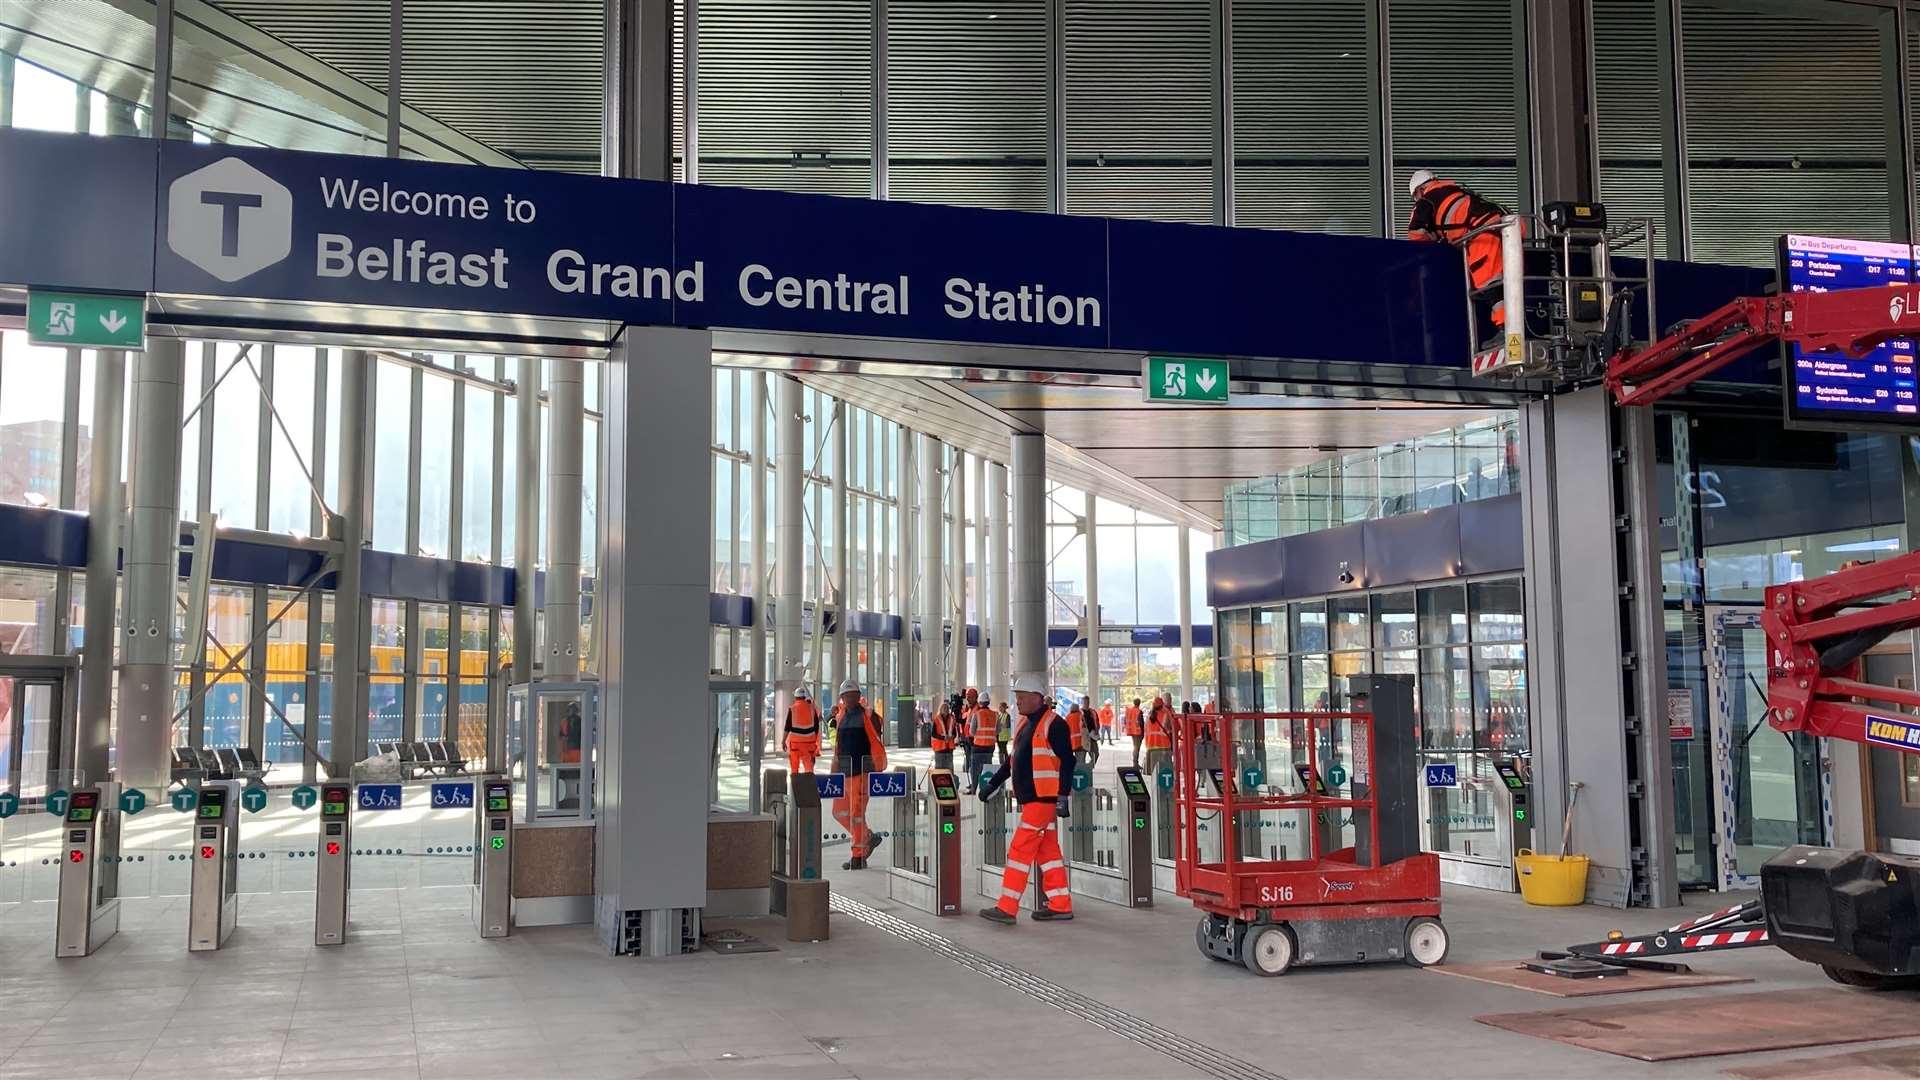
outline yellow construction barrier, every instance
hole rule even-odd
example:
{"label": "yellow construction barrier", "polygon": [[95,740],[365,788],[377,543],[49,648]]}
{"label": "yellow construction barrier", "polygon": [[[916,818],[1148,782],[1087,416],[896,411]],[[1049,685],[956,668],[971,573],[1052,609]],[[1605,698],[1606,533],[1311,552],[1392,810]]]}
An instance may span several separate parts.
{"label": "yellow construction barrier", "polygon": [[1528,903],[1539,906],[1574,906],[1583,903],[1589,863],[1588,857],[1583,855],[1547,855],[1537,854],[1528,849],[1521,849],[1516,855],[1516,868],[1522,896]]}

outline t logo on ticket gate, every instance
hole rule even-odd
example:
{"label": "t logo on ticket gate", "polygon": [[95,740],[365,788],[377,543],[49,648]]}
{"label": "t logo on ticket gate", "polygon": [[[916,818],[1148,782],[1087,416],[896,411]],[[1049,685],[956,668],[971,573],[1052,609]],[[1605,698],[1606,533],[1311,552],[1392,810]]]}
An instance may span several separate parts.
{"label": "t logo on ticket gate", "polygon": [[876,772],[868,774],[869,798],[885,798],[904,797],[908,794],[907,787],[907,775],[903,772]]}

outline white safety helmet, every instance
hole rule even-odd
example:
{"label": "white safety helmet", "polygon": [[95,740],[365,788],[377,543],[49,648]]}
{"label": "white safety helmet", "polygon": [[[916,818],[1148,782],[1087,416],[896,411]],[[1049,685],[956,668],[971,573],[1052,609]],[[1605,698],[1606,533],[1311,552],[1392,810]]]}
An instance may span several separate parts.
{"label": "white safety helmet", "polygon": [[843,695],[849,693],[860,694],[860,686],[856,680],[849,678],[840,683],[839,692]]}
{"label": "white safety helmet", "polygon": [[1437,178],[1431,170],[1425,169],[1419,169],[1414,172],[1410,179],[1409,189],[1410,195],[1418,195],[1420,188]]}
{"label": "white safety helmet", "polygon": [[1012,688],[1015,693],[1028,692],[1040,694],[1045,694],[1047,690],[1045,681],[1041,675],[1029,673],[1023,673],[1015,677]]}
{"label": "white safety helmet", "polygon": [[804,687],[800,687],[795,690],[793,694],[794,698],[798,700],[810,700],[810,693],[808,689]]}

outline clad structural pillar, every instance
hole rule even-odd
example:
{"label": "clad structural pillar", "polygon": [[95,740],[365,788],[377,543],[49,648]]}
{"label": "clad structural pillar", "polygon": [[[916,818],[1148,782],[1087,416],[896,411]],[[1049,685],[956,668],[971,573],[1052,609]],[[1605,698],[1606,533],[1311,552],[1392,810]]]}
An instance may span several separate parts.
{"label": "clad structural pillar", "polygon": [[964,455],[957,447],[953,450],[947,489],[950,493],[951,510],[948,521],[947,562],[946,583],[950,593],[946,607],[952,618],[952,638],[947,653],[950,685],[957,689],[968,685],[966,635],[966,594],[965,575],[966,553],[965,533],[966,479]]}
{"label": "clad structural pillar", "polygon": [[925,707],[929,716],[945,695],[944,615],[942,581],[944,572],[942,530],[943,505],[941,475],[942,444],[931,435],[919,433],[917,437],[919,476],[919,553],[921,567],[920,654],[924,665],[922,681]]}
{"label": "clad structural pillar", "polygon": [[[833,524],[832,549],[831,597],[835,620],[831,643],[832,666],[829,679],[837,695],[839,684],[851,675],[849,664],[849,578],[851,558],[847,481],[848,465],[848,407],[844,401],[835,400],[833,410],[830,467],[830,513]],[[873,688],[862,687],[868,692],[870,702],[880,704]]]}
{"label": "clad structural pillar", "polygon": [[1084,657],[1087,701],[1090,705],[1099,693],[1098,670],[1098,645],[1100,620],[1098,535],[1096,525],[1097,497],[1091,491],[1084,496],[1084,548],[1086,555],[1086,578],[1082,633],[1085,643]]}
{"label": "clad structural pillar", "polygon": [[972,685],[983,690],[991,688],[989,654],[990,621],[989,617],[987,551],[988,523],[987,513],[988,497],[985,459],[978,455],[972,455],[972,484],[975,497],[972,590],[974,617],[977,628],[977,634]]}
{"label": "clad structural pillar", "polygon": [[1046,568],[1045,443],[1042,434],[1018,433],[1011,435],[1011,554],[1012,576],[1010,609],[1013,658],[1012,670],[1015,676],[1030,675],[1044,678],[1048,670],[1046,642]]}
{"label": "clad structural pillar", "polygon": [[543,680],[575,681],[580,675],[581,589],[584,406],[582,365],[561,359],[552,363],[550,382],[550,447],[548,467],[548,569],[544,585],[545,641]]}
{"label": "clad structural pillar", "polygon": [[78,728],[75,734],[75,769],[87,780],[104,778],[108,772],[112,709],[112,670],[118,638],[115,622],[124,498],[120,489],[125,383],[125,353],[120,350],[100,350],[96,355],[90,455],[87,570],[84,599],[84,625],[87,629],[82,663]]}
{"label": "clad structural pillar", "polygon": [[[179,542],[179,486],[183,400],[183,343],[178,339],[152,338],[135,372],[127,520],[125,532],[123,622],[116,773],[123,786],[159,790],[170,781],[174,701],[173,654]],[[88,783],[105,778],[88,775]]]}
{"label": "clad structural pillar", "polygon": [[993,463],[987,466],[987,496],[984,509],[989,537],[987,568],[990,597],[991,621],[988,673],[996,704],[1009,701],[1011,689],[1011,634],[1009,552],[1009,516],[1007,511],[1008,471],[1005,465]]}
{"label": "clad structural pillar", "polygon": [[366,350],[343,350],[340,357],[341,386],[339,470],[336,514],[328,520],[328,534],[338,560],[333,628],[334,670],[332,677],[333,711],[329,758],[329,776],[346,779],[366,752],[368,708],[367,657],[361,559],[370,521],[370,395],[373,359]]}
{"label": "clad structural pillar", "polygon": [[520,482],[515,505],[514,535],[516,585],[514,609],[514,683],[532,683],[540,655],[537,613],[539,515],[541,499],[540,450],[541,407],[539,401],[542,360],[536,357],[520,357],[516,371],[516,476]]}
{"label": "clad structural pillar", "polygon": [[605,590],[596,590],[599,662],[604,703],[600,750],[595,921],[603,943],[613,952],[668,956],[684,951],[706,898],[709,741],[713,736],[708,684],[711,489],[711,335],[701,331],[628,328],[603,364],[606,409],[602,462],[606,488],[600,524]]}
{"label": "clad structural pillar", "polygon": [[802,621],[804,566],[804,472],[803,387],[795,378],[779,376],[775,387],[775,513],[775,672],[774,676],[775,716],[784,716],[794,691],[802,685],[805,675]]}

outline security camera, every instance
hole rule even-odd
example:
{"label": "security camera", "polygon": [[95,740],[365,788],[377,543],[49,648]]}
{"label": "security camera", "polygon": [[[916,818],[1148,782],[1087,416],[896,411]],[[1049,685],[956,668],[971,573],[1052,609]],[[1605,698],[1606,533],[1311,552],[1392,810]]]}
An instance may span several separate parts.
{"label": "security camera", "polygon": [[1355,576],[1351,571],[1348,563],[1343,561],[1340,565],[1340,572],[1337,579],[1343,584],[1350,585],[1355,581]]}

